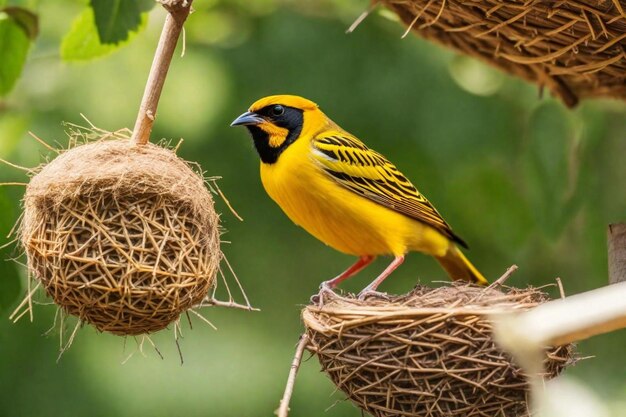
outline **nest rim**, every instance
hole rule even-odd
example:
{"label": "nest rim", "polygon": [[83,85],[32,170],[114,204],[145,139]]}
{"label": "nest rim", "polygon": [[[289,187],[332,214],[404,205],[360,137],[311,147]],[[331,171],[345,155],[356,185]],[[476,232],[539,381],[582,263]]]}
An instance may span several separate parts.
{"label": "nest rim", "polygon": [[[316,321],[314,317],[319,314],[335,315],[339,316],[343,315],[383,320],[398,318],[408,318],[441,314],[456,315],[494,316],[509,313],[513,311],[523,311],[533,307],[546,300],[548,296],[542,291],[543,287],[538,288],[532,287],[521,289],[501,285],[496,288],[495,286],[483,287],[463,282],[448,282],[445,286],[436,288],[419,285],[409,292],[401,295],[385,295],[381,297],[374,295],[364,300],[358,299],[357,295],[349,293],[342,295],[333,292],[328,300],[321,306],[317,304],[309,304],[301,311],[305,324],[315,326]],[[446,305],[447,301],[459,291],[464,292],[470,291],[475,296],[460,305]],[[431,300],[427,306],[411,305],[421,294],[433,294],[440,293],[444,296],[439,300]],[[520,298],[527,298],[529,295],[537,300],[520,303],[516,301]],[[500,298],[498,303],[493,303],[493,296]],[[503,294],[498,288],[506,290],[509,294]]]}

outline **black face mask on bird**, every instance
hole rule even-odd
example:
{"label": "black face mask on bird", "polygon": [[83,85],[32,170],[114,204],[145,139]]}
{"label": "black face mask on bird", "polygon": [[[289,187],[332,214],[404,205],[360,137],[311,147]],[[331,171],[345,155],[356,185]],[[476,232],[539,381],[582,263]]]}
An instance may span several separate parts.
{"label": "black face mask on bird", "polygon": [[298,138],[302,129],[303,121],[303,114],[302,110],[292,107],[277,104],[264,107],[257,111],[249,111],[242,114],[231,123],[231,126],[245,126],[251,134],[256,149],[263,163],[271,164],[276,162],[281,153],[292,143]]}

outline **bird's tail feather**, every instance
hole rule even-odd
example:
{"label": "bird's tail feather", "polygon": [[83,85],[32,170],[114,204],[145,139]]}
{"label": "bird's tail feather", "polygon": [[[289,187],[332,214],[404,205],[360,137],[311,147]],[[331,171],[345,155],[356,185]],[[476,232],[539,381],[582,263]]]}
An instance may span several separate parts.
{"label": "bird's tail feather", "polygon": [[440,257],[435,257],[437,260],[453,280],[462,280],[475,283],[481,285],[487,285],[488,281],[484,277],[455,245],[451,245],[445,255]]}

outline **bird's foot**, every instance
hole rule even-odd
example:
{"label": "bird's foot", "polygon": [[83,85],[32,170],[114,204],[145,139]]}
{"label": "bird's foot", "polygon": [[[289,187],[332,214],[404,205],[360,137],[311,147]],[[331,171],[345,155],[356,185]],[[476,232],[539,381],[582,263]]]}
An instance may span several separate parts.
{"label": "bird's foot", "polygon": [[357,295],[358,300],[363,301],[367,299],[367,298],[371,298],[373,297],[383,299],[389,302],[390,298],[390,297],[387,293],[381,292],[375,290],[371,290],[366,288]]}
{"label": "bird's foot", "polygon": [[314,295],[309,299],[312,304],[317,304],[318,308],[323,308],[324,304],[324,296],[333,297],[337,296],[330,285],[329,285],[327,280],[320,285],[320,288],[318,294]]}

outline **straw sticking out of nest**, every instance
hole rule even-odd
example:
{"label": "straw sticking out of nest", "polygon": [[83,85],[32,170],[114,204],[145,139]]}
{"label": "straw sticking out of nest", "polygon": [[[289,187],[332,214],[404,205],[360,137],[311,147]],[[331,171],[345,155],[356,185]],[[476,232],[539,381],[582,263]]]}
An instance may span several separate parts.
{"label": "straw sticking out of nest", "polygon": [[[242,307],[232,301],[220,302],[207,295],[215,286],[221,258],[219,220],[213,206],[213,199],[204,182],[204,178],[170,150],[151,144],[136,146],[125,136],[99,130],[78,128],[72,132],[71,141],[75,143],[98,135],[95,142],[74,146],[40,169],[29,183],[23,200],[24,212],[20,226],[20,239],[27,255],[29,272],[63,311],[93,325],[99,330],[121,335],[136,335],[157,331],[176,321],[181,313],[200,305],[227,305],[231,307]],[[30,301],[32,290],[18,309]]]}
{"label": "straw sticking out of nest", "polygon": [[[476,417],[480,416],[503,417],[518,417],[528,415],[527,397],[530,388],[522,370],[512,363],[510,356],[499,349],[492,338],[492,323],[487,316],[513,310],[526,310],[546,301],[545,295],[537,289],[499,291],[495,289],[478,288],[465,284],[454,284],[449,287],[434,289],[419,286],[410,294],[387,300],[373,298],[363,301],[341,297],[327,300],[323,308],[309,306],[303,310],[303,320],[307,330],[308,350],[316,354],[324,370],[335,384],[361,409],[378,417],[402,416],[407,417]],[[549,348],[545,360],[546,378],[554,377],[567,365],[572,362],[572,346]]]}
{"label": "straw sticking out of nest", "polygon": [[512,74],[548,88],[568,106],[575,106],[579,98],[603,96],[626,99],[626,6],[619,0],[541,2],[488,0],[484,1],[444,0],[433,1],[419,0],[379,0],[399,15],[402,21],[419,35],[469,55],[483,60]]}

